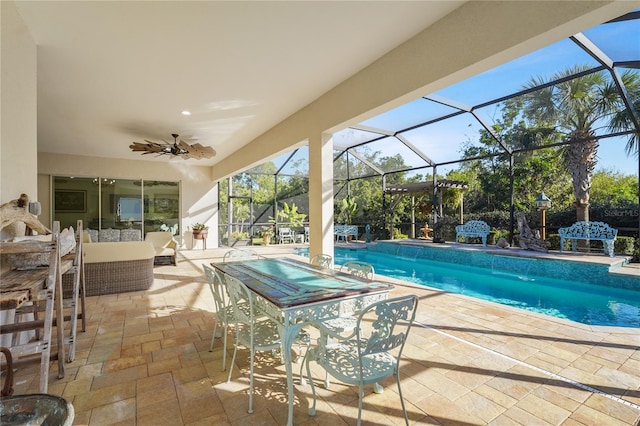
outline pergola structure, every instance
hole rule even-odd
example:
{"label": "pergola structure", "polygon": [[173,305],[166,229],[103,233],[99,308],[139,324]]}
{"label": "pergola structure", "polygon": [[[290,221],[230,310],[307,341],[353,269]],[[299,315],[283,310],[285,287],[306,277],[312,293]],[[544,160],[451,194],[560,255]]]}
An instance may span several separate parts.
{"label": "pergola structure", "polygon": [[[416,195],[426,197],[431,197],[432,201],[433,227],[437,229],[438,218],[443,216],[442,199],[442,194],[445,189],[464,189],[468,188],[468,184],[464,182],[444,179],[439,180],[435,179],[430,182],[415,182],[385,186],[383,190],[384,195],[383,202],[383,217],[387,217],[387,209],[394,209],[396,205],[403,196],[410,195],[412,199],[411,222],[412,222],[411,233],[411,238],[415,238],[415,210],[416,206],[415,199]],[[464,204],[462,195],[459,206],[459,212],[460,222],[463,223],[463,218]],[[389,203],[387,204],[387,196],[389,196]]]}

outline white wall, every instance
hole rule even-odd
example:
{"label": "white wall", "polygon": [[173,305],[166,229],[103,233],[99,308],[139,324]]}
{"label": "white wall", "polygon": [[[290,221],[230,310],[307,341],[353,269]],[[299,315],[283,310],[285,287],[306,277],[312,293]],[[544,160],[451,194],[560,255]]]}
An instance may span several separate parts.
{"label": "white wall", "polygon": [[[0,5],[1,52],[2,58],[0,62],[1,73],[0,82],[1,101],[0,112],[0,204],[16,199],[23,193],[30,196],[31,201],[38,200],[37,169],[37,76],[36,46],[15,7],[14,3],[2,1]],[[13,235],[24,234],[24,223],[16,227],[7,227],[0,233],[0,237],[4,238]]]}
{"label": "white wall", "polygon": [[[121,179],[138,179],[176,181],[180,181],[181,205],[181,223],[183,248],[191,248],[191,234],[185,234],[185,230],[194,223],[199,222],[208,224],[210,228],[207,241],[207,247],[212,248],[216,246],[218,240],[217,231],[218,209],[217,186],[209,177],[209,167],[189,165],[179,162],[155,162],[101,158],[82,156],[68,156],[59,154],[42,153],[38,155],[38,172],[40,176],[40,183],[46,186],[49,197],[51,191],[48,176],[102,177]],[[50,202],[48,197],[46,203],[46,208],[50,210]]]}

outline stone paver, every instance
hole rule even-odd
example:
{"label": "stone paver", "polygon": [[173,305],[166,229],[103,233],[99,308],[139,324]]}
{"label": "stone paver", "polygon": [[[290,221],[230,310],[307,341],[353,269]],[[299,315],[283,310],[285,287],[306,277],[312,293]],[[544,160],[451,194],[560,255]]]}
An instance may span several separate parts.
{"label": "stone paver", "polygon": [[[591,327],[471,298],[411,285],[398,285],[392,295],[415,293],[421,296],[417,322],[409,337],[401,370],[404,394],[411,423],[430,425],[487,424],[585,425],[590,424],[633,425],[640,421],[640,330],[607,327]],[[78,335],[78,352],[63,381],[57,379],[57,369],[52,362],[50,392],[67,397],[76,408],[76,424],[187,425],[223,424],[234,425],[281,425],[286,417],[286,390],[283,366],[268,357],[260,358],[260,378],[256,381],[255,414],[247,414],[248,390],[247,351],[241,349],[230,383],[226,383],[227,372],[221,372],[222,343],[217,341],[213,352],[208,351],[214,316],[213,302],[200,265],[221,259],[224,249],[181,251],[178,267],[168,265],[155,267],[155,283],[149,291],[87,298],[88,329]],[[310,387],[295,383],[295,423],[302,425],[333,425],[354,424],[357,413],[357,394],[354,388],[334,381],[328,390],[318,385],[318,410],[315,418],[306,414],[311,402]],[[364,423],[404,424],[394,380],[385,382],[385,394],[365,396]],[[27,367],[16,372],[16,393],[37,393],[39,369]],[[293,246],[256,247],[264,255],[293,255]],[[230,333],[227,362],[231,361],[233,338]],[[314,378],[324,377],[320,367],[314,366]]]}

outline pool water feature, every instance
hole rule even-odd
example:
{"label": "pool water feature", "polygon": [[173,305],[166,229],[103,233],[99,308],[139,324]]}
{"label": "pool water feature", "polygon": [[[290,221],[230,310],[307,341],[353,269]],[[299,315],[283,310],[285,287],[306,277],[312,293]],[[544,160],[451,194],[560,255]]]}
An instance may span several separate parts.
{"label": "pool water feature", "polygon": [[335,248],[334,264],[340,265],[349,260],[366,261],[374,266],[376,275],[382,275],[450,292],[477,298],[591,325],[630,327],[640,327],[640,281],[637,277],[610,275],[606,266],[572,261],[496,255],[481,251],[456,250],[452,248],[409,246],[379,242],[360,249]]}

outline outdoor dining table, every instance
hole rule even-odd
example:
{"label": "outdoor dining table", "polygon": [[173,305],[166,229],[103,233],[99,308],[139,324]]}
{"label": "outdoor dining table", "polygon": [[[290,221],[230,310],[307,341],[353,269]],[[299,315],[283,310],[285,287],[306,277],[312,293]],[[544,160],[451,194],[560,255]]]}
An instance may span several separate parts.
{"label": "outdoor dining table", "polygon": [[210,264],[223,274],[235,277],[246,285],[255,296],[255,303],[258,308],[277,323],[282,342],[283,358],[286,371],[288,398],[288,425],[293,425],[293,376],[291,354],[292,344],[304,325],[308,325],[362,311],[369,304],[386,299],[389,293],[394,287],[390,284],[367,280],[331,269],[327,269],[291,258],[280,257],[245,260],[223,263]]}

